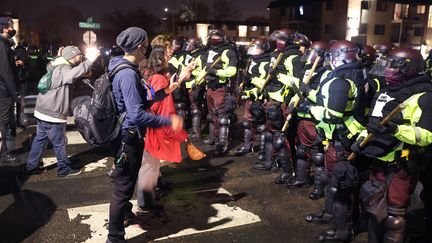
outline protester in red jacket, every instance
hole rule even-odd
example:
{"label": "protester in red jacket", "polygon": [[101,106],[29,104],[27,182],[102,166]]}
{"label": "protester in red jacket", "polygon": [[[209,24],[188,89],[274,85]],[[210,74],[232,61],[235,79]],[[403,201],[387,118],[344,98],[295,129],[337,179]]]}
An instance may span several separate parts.
{"label": "protester in red jacket", "polygon": [[[169,126],[165,126],[160,128],[148,128],[145,138],[145,149],[138,179],[137,195],[138,199],[138,205],[141,210],[148,211],[159,211],[164,209],[160,206],[156,206],[155,199],[154,188],[156,187],[160,166],[160,160],[180,163],[182,159],[180,145],[187,140],[188,136],[186,130],[175,131]],[[194,64],[185,67],[179,76],[177,81],[177,74],[172,77],[168,77],[168,57],[165,46],[154,46],[148,60],[145,72],[146,85],[150,87],[156,92],[161,89],[166,89],[173,82],[178,82],[180,85],[183,80],[188,80]],[[176,115],[172,93],[170,94],[162,100],[152,104],[150,109],[154,114],[166,116]]]}

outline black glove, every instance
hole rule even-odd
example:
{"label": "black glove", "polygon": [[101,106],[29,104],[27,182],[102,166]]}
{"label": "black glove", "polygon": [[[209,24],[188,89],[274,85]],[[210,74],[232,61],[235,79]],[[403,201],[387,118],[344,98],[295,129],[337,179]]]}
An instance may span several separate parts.
{"label": "black glove", "polygon": [[398,131],[397,124],[390,122],[386,125],[381,125],[380,123],[372,122],[370,123],[368,123],[367,128],[368,131],[374,134],[394,134]]}
{"label": "black glove", "polygon": [[217,70],[213,68],[209,67],[208,69],[207,67],[207,71],[208,75],[214,76],[218,76],[216,74]]}
{"label": "black glove", "polygon": [[302,101],[304,102],[301,102],[298,106],[298,111],[303,113],[310,114],[310,107],[312,105],[308,102]]}
{"label": "black glove", "polygon": [[303,94],[304,93],[305,96],[308,96],[309,92],[313,89],[310,87],[311,86],[302,82],[300,85],[300,90]]}
{"label": "black glove", "polygon": [[278,72],[278,67],[275,68],[275,69],[272,67],[270,67],[268,71],[269,75],[273,76],[271,77],[276,77],[276,76]]}
{"label": "black glove", "polygon": [[351,146],[351,151],[358,155],[364,155],[364,153],[362,149],[361,147],[360,149],[360,144],[363,142],[364,138],[365,137],[359,137]]}

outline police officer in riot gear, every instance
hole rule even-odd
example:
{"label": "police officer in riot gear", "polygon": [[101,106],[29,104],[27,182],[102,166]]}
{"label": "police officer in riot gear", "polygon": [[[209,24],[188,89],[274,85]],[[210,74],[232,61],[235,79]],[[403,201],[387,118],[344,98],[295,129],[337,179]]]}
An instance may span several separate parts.
{"label": "police officer in riot gear", "polygon": [[[414,185],[412,179],[417,177],[413,172],[410,161],[418,154],[425,153],[424,148],[432,143],[432,109],[430,105],[432,98],[432,85],[428,76],[424,74],[424,60],[418,51],[407,48],[395,48],[387,57],[379,59],[372,70],[372,74],[384,77],[388,86],[377,95],[369,114],[369,121],[366,129],[359,135],[359,139],[351,147],[354,152],[372,158],[372,171],[370,179],[384,184],[387,191],[386,197],[388,206],[386,212],[379,211],[371,216],[369,223],[368,242],[387,242],[398,243],[404,240],[405,216],[408,205],[411,189]],[[404,108],[385,126],[380,123],[391,111],[401,103],[405,104]],[[374,193],[367,189],[371,182],[367,182],[362,186],[363,198],[367,204]],[[361,149],[359,145],[368,133],[374,133],[374,138]]]}
{"label": "police officer in riot gear", "polygon": [[206,62],[206,54],[207,48],[203,48],[203,45],[201,39],[197,37],[190,37],[183,46],[183,50],[186,54],[184,55],[183,62],[186,66],[190,61],[195,60],[196,64],[196,68],[193,70],[192,75],[190,79],[185,81],[185,86],[188,91],[190,101],[191,105],[190,109],[192,130],[190,137],[193,140],[201,140],[201,118],[203,110],[203,106],[205,99],[204,97],[205,93],[205,86],[196,86],[195,82],[203,68],[204,68],[203,63],[205,59]]}
{"label": "police officer in riot gear", "polygon": [[364,107],[358,105],[358,101],[364,98],[359,91],[360,85],[365,83],[362,67],[359,61],[360,50],[355,43],[345,40],[341,40],[333,44],[326,56],[331,67],[332,71],[321,81],[319,91],[317,95],[317,105],[310,108],[312,116],[318,121],[317,128],[318,132],[323,138],[326,145],[325,152],[325,166],[326,172],[324,180],[327,184],[325,188],[325,206],[324,210],[318,213],[308,215],[305,219],[309,222],[332,222],[332,227],[320,234],[318,239],[321,241],[336,240],[341,241],[348,241],[354,236],[350,224],[351,220],[349,214],[352,205],[351,196],[358,183],[358,172],[351,164],[346,161],[347,156],[350,152],[350,147],[353,139],[364,127],[361,122],[364,117]]}
{"label": "police officer in riot gear", "polygon": [[267,75],[266,69],[268,69],[269,61],[269,56],[268,52],[270,47],[269,43],[266,38],[257,38],[253,40],[252,44],[248,49],[247,53],[250,58],[246,71],[243,91],[242,96],[246,101],[244,107],[244,114],[242,123],[243,133],[243,144],[234,152],[238,157],[252,151],[253,139],[256,130],[260,135],[260,157],[263,158],[264,146],[264,137],[263,135],[265,131],[265,113],[263,105],[262,95],[259,92],[259,88],[262,87]]}
{"label": "police officer in riot gear", "polygon": [[324,165],[324,160],[323,147],[317,136],[314,120],[310,113],[310,107],[316,103],[316,94],[318,91],[320,80],[325,78],[330,71],[330,66],[324,66],[324,54],[329,50],[329,46],[328,42],[322,41],[315,41],[302,57],[301,62],[305,63],[303,80],[308,76],[311,71],[312,66],[317,58],[320,57],[320,60],[308,85],[302,83],[300,87],[308,95],[299,105],[297,115],[299,118],[299,124],[297,130],[297,145],[296,152],[297,158],[295,179],[287,183],[289,188],[295,188],[308,187],[310,184],[308,173],[312,163],[315,165],[315,188],[311,195],[311,199],[318,199],[321,197],[323,189],[323,177],[325,172]]}
{"label": "police officer in riot gear", "polygon": [[[183,46],[185,42],[184,37],[176,37],[171,39],[172,56],[169,61],[169,74],[173,75],[180,72],[187,64],[186,63],[187,52],[183,50]],[[174,98],[176,113],[185,120],[188,115],[188,108],[190,103],[188,93],[183,82],[182,85],[172,93]]]}
{"label": "police officer in riot gear", "polygon": [[[207,55],[206,70],[208,74],[205,78],[207,85],[207,105],[209,112],[210,121],[209,128],[209,136],[205,142],[207,144],[216,144],[215,156],[219,156],[228,152],[228,140],[230,120],[231,113],[233,113],[235,106],[232,99],[227,99],[229,96],[227,86],[230,78],[236,75],[237,71],[237,58],[236,53],[232,46],[226,41],[224,33],[221,30],[215,29],[209,31],[208,40],[209,49]],[[220,61],[216,63],[218,57],[220,57]]]}
{"label": "police officer in riot gear", "polygon": [[[277,169],[277,164],[272,159],[272,150],[277,154],[277,159],[283,170],[280,176],[276,177],[275,184],[281,184],[286,183],[293,175],[291,152],[288,140],[282,129],[285,119],[284,113],[287,106],[291,103],[291,99],[295,94],[292,89],[293,82],[298,86],[303,66],[300,62],[301,54],[300,45],[295,43],[296,34],[288,28],[284,28],[273,32],[270,38],[276,42],[276,49],[271,55],[269,72],[271,76],[270,82],[264,87],[264,94],[266,101],[265,108],[266,106],[267,128],[271,134],[267,134],[266,138],[265,153],[265,161],[262,163],[256,163],[253,167],[256,169],[266,170]],[[278,57],[281,57],[279,62],[275,68],[273,68],[275,62],[277,61]]]}

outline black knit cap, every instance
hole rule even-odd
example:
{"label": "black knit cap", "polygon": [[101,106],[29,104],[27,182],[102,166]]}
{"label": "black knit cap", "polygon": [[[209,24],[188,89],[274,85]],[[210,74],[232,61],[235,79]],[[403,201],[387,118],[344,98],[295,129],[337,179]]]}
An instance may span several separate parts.
{"label": "black knit cap", "polygon": [[0,17],[0,33],[2,30],[2,28],[8,28],[9,25],[13,23],[13,21],[11,17]]}
{"label": "black knit cap", "polygon": [[117,36],[116,43],[124,52],[129,53],[130,53],[136,50],[140,44],[141,44],[147,39],[147,35],[146,31],[138,27],[131,27],[123,31]]}

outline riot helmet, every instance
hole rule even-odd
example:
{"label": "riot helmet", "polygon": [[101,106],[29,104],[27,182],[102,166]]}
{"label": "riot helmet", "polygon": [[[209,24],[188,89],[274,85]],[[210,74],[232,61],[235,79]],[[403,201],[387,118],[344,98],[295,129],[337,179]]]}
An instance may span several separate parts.
{"label": "riot helmet", "polygon": [[306,50],[302,57],[300,61],[306,63],[314,63],[316,59],[318,56],[321,57],[321,61],[323,61],[325,54],[329,49],[329,43],[325,41],[316,41],[314,42],[313,42],[308,50]]}
{"label": "riot helmet", "polygon": [[409,48],[397,48],[390,52],[387,57],[382,57],[377,60],[375,64],[370,73],[377,76],[385,77],[385,79],[390,86],[396,86],[407,80],[408,80],[425,72],[425,63],[421,54],[419,51]]}
{"label": "riot helmet", "polygon": [[190,37],[186,42],[184,45],[183,50],[189,52],[191,52],[202,47],[202,42],[200,38],[196,37]]}
{"label": "riot helmet", "polygon": [[345,64],[354,62],[359,60],[359,56],[360,50],[356,44],[350,41],[345,40],[341,40],[336,42],[330,47],[330,50],[326,53],[325,57],[325,61],[329,63],[332,69],[336,69],[335,68]]}
{"label": "riot helmet", "polygon": [[207,43],[211,46],[217,46],[225,42],[225,36],[223,32],[219,29],[212,29],[214,30],[210,30],[207,39]]}
{"label": "riot helmet", "polygon": [[258,37],[253,40],[251,46],[250,45],[247,51],[247,55],[252,55],[250,56],[259,55],[265,53],[269,51],[270,47],[268,40],[266,38]]}
{"label": "riot helmet", "polygon": [[183,48],[183,46],[185,42],[185,38],[181,37],[173,37],[175,38],[171,38],[171,47],[174,55],[178,54]]}
{"label": "riot helmet", "polygon": [[287,28],[281,28],[283,29],[276,30],[270,35],[269,39],[276,42],[276,49],[279,51],[283,50],[283,49],[289,45],[293,44],[294,38],[294,33],[291,29]]}
{"label": "riot helmet", "polygon": [[373,65],[374,64],[377,57],[376,51],[373,47],[369,45],[365,45],[363,48],[361,55],[362,62],[365,67],[369,67]]}
{"label": "riot helmet", "polygon": [[377,57],[379,58],[383,56],[387,56],[395,47],[392,43],[385,43],[381,44],[377,44],[372,47],[376,50]]}
{"label": "riot helmet", "polygon": [[301,33],[295,33],[294,36],[294,44],[298,45],[300,46],[300,50],[303,54],[304,53],[306,49],[310,47],[311,43],[311,42],[307,36]]}

